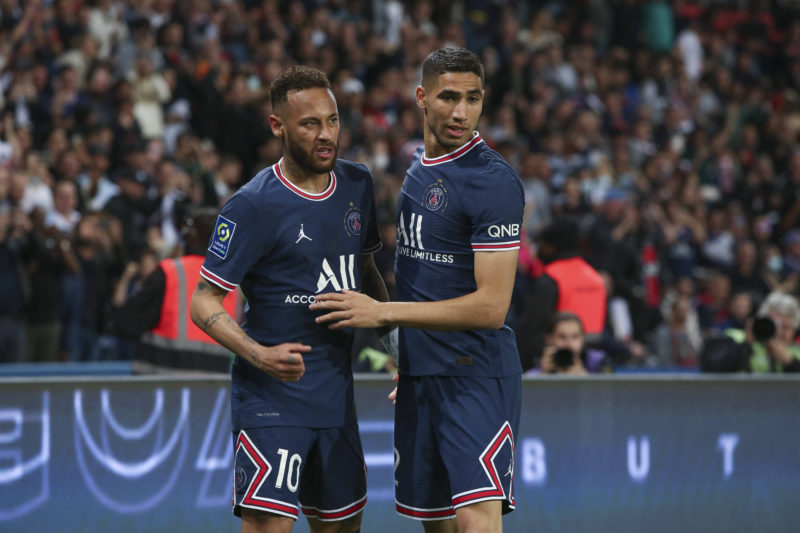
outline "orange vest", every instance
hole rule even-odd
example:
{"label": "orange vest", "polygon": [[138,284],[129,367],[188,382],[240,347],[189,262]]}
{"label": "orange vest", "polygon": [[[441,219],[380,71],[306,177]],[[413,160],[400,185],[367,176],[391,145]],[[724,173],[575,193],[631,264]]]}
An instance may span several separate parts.
{"label": "orange vest", "polygon": [[544,272],[556,282],[559,295],[556,310],[572,312],[580,318],[586,334],[601,334],[604,328],[607,303],[605,285],[601,276],[585,261],[579,257],[554,261],[544,267]]}
{"label": "orange vest", "polygon": [[[220,354],[230,354],[228,350],[221,346],[192,322],[189,311],[191,299],[194,289],[200,279],[200,268],[205,257],[198,255],[187,255],[180,258],[162,260],[159,264],[165,275],[165,288],[159,324],[142,339],[149,344],[162,348],[180,351]],[[238,305],[236,291],[232,291],[224,298],[223,305],[226,312],[236,319]]]}

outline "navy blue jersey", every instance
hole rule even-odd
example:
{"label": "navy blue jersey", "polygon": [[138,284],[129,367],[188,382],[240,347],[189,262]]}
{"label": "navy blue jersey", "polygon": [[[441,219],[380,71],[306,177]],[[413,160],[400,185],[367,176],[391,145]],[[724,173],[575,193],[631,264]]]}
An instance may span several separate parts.
{"label": "navy blue jersey", "polygon": [[[475,291],[474,253],[519,249],[524,198],[521,180],[498,153],[488,147],[476,132],[470,142],[447,155],[433,159],[425,158],[423,148],[418,149],[406,174],[397,208],[397,251],[395,267],[398,299],[404,301],[429,302],[459,297]],[[400,372],[411,376],[440,375],[502,377],[522,372],[513,331],[506,325],[497,330],[437,331],[408,328],[400,328]]]}
{"label": "navy blue jersey", "polygon": [[319,314],[307,309],[317,293],[360,289],[359,255],[378,250],[381,246],[376,221],[373,184],[369,171],[362,165],[340,160],[331,174],[330,186],[321,194],[310,194],[296,187],[282,175],[278,164],[263,170],[231,197],[221,210],[201,272],[207,280],[229,291],[240,285],[246,298],[244,331],[260,344],[271,346],[286,342],[309,344],[313,350],[304,354],[305,374],[298,382],[279,382],[240,357],[236,357],[232,371],[231,405],[233,429],[274,425],[303,426],[313,428],[338,427],[353,419],[353,390],[350,355],[352,329],[330,330],[327,324],[317,324],[314,320]]}

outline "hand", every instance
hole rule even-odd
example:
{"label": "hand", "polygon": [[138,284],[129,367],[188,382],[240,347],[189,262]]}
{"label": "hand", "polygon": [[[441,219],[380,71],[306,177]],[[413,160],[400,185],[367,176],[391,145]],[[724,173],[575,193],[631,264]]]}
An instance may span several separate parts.
{"label": "hand", "polygon": [[765,341],[764,345],[770,357],[774,360],[784,365],[788,365],[792,363],[794,358],[789,349],[789,345],[785,342],[775,337]]}
{"label": "hand", "polygon": [[745,335],[745,342],[751,346],[755,341],[755,337],[752,331],[752,328],[754,320],[752,317],[746,320],[744,329]]}
{"label": "hand", "polygon": [[129,281],[137,275],[139,271],[138,264],[132,261],[128,262],[122,274],[121,278]]}
{"label": "hand", "polygon": [[[396,384],[394,388],[387,397],[390,401],[392,401],[393,406],[396,405],[396,401],[398,388]],[[395,373],[393,377],[393,382],[398,383],[399,377],[399,373]]]}
{"label": "hand", "polygon": [[330,311],[314,319],[318,323],[324,323],[331,322],[329,329],[337,329],[345,327],[374,328],[386,325],[380,317],[380,303],[366,295],[349,290],[345,290],[340,293],[328,293],[316,296],[316,301],[308,307],[312,310]]}
{"label": "hand", "polygon": [[540,360],[540,371],[544,374],[555,373],[557,370],[553,357],[556,351],[556,347],[552,345],[547,345],[543,350]]}
{"label": "hand", "polygon": [[302,354],[311,351],[311,346],[298,343],[285,343],[270,347],[258,345],[250,354],[248,360],[260,369],[272,377],[280,381],[299,381],[305,371],[305,367]]}

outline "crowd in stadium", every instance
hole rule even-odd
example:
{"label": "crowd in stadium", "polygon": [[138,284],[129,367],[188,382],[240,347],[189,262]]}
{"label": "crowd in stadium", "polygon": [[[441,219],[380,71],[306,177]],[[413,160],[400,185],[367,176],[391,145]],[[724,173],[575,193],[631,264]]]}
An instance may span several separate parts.
{"label": "crowd in stadium", "polygon": [[703,345],[732,329],[742,331],[769,294],[780,290],[792,296],[785,308],[795,331],[799,325],[800,224],[800,16],[780,2],[720,2],[608,0],[560,1],[464,0],[453,2],[371,0],[285,1],[269,0],[0,0],[0,362],[100,360],[131,357],[136,347],[113,336],[114,312],[163,258],[180,254],[184,216],[194,207],[217,207],[260,169],[280,159],[282,145],[269,131],[269,83],[293,63],[315,66],[329,74],[342,122],[338,157],[366,163],[375,179],[384,248],[375,258],[391,290],[395,234],[394,205],[413,152],[422,142],[422,117],[413,97],[423,57],[440,46],[464,46],[480,55],[486,70],[486,94],[479,132],[515,168],[525,185],[527,210],[517,286],[509,323],[524,317],[533,279],[541,273],[536,236],[554,220],[571,219],[578,225],[580,254],[604,277],[608,293],[605,334],[616,346],[598,369],[642,368],[699,369]]}

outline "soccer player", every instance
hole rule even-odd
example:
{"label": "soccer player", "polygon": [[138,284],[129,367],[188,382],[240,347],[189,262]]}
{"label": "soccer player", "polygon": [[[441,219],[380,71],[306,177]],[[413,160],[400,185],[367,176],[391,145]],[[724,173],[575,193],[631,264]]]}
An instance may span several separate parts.
{"label": "soccer player", "polygon": [[316,320],[333,328],[399,325],[399,381],[396,396],[395,429],[396,467],[396,508],[399,513],[422,521],[427,532],[501,532],[502,514],[514,509],[514,439],[519,420],[521,395],[521,369],[514,333],[505,323],[515,276],[524,202],[522,184],[513,169],[475,131],[484,96],[484,67],[473,53],[463,49],[439,49],[422,62],[422,85],[416,89],[416,100],[424,115],[424,146],[416,154],[405,177],[397,209],[397,240],[396,275],[399,302],[381,302],[352,291],[319,295],[311,308],[323,312]]}
{"label": "soccer player", "polygon": [[[307,309],[318,293],[331,290],[356,289],[386,301],[386,290],[370,255],[381,247],[376,220],[372,177],[365,166],[337,159],[339,127],[337,106],[325,74],[309,67],[294,67],[277,77],[271,88],[273,114],[268,117],[273,134],[284,142],[284,155],[278,163],[261,171],[226,202],[217,220],[191,304],[192,319],[214,339],[237,355],[232,368],[231,401],[235,458],[233,511],[242,518],[242,532],[290,532],[301,508],[314,532],[358,532],[366,499],[365,465],[355,415],[350,354],[352,330],[331,330],[314,322],[316,314]],[[223,296],[240,285],[248,303],[242,328],[222,308]]]}

